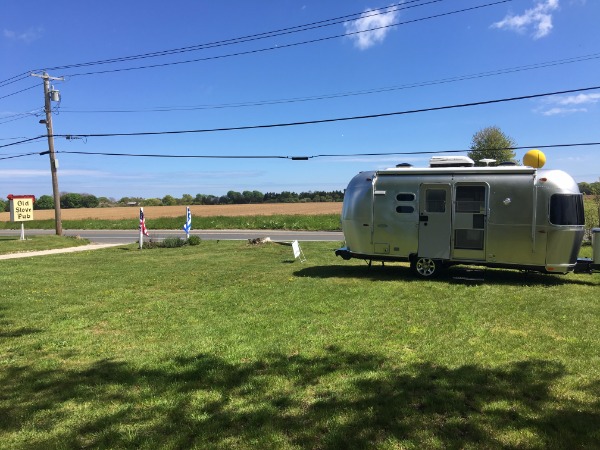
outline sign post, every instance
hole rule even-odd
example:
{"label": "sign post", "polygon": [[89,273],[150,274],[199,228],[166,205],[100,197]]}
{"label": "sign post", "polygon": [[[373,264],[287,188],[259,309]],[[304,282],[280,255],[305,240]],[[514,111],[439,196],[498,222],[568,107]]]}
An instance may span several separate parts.
{"label": "sign post", "polygon": [[21,222],[21,233],[20,240],[25,240],[24,227],[24,221],[29,221],[33,220],[33,204],[35,201],[35,195],[17,195],[9,194],[7,197],[10,202],[10,222]]}

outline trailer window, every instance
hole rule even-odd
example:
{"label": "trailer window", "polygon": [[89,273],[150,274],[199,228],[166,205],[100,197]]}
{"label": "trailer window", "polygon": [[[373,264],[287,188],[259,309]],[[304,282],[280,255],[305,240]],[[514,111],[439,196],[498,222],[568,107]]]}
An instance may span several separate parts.
{"label": "trailer window", "polygon": [[415,199],[415,194],[413,193],[399,193],[398,195],[397,193],[396,200],[399,201],[403,201],[401,202],[408,201],[414,201]]}
{"label": "trailer window", "polygon": [[585,221],[584,216],[583,195],[579,194],[555,194],[551,196],[550,203],[550,223],[557,225],[584,225]]}
{"label": "trailer window", "polygon": [[478,213],[484,210],[485,206],[485,194],[486,190],[485,186],[457,186],[456,191],[456,212],[471,213]]}
{"label": "trailer window", "polygon": [[396,207],[396,212],[399,213],[409,214],[414,212],[414,208],[413,206],[409,206],[401,205]]}
{"label": "trailer window", "polygon": [[483,250],[484,246],[484,231],[482,230],[460,229],[455,231],[455,243],[454,248],[458,249]]}
{"label": "trailer window", "polygon": [[435,212],[444,213],[446,209],[446,190],[442,189],[426,189],[426,212]]}

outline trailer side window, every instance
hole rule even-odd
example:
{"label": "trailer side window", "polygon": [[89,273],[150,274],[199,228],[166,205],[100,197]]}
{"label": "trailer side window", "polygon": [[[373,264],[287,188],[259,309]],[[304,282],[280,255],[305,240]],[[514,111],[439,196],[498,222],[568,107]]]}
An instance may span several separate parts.
{"label": "trailer side window", "polygon": [[437,212],[444,213],[446,209],[446,190],[442,189],[426,189],[426,212]]}
{"label": "trailer side window", "polygon": [[399,193],[398,195],[397,193],[396,200],[398,201],[405,202],[410,201],[414,201],[415,199],[415,194],[413,193]]}
{"label": "trailer side window", "polygon": [[550,223],[557,225],[584,225],[585,221],[584,216],[583,195],[579,194],[555,194],[551,196],[550,203]]}
{"label": "trailer side window", "polygon": [[396,207],[396,212],[399,213],[407,214],[415,212],[414,211],[414,207],[412,206],[405,205],[401,205]]}

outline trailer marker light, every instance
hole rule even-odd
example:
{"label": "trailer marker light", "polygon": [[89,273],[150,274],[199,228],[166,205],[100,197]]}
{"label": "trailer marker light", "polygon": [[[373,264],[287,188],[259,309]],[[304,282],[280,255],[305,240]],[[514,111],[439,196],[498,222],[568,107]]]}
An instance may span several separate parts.
{"label": "trailer marker light", "polygon": [[544,182],[548,181],[547,178],[543,177],[545,178],[540,178],[540,182]]}

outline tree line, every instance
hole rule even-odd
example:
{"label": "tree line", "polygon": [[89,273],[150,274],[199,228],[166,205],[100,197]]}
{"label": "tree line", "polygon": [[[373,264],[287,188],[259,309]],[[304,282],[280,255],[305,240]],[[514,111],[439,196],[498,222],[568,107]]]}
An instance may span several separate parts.
{"label": "tree line", "polygon": [[[123,197],[119,200],[107,197],[97,197],[91,194],[69,193],[61,193],[60,202],[61,208],[66,209],[126,206],[164,206],[187,205],[215,205],[238,204],[283,203],[308,202],[342,202],[344,195],[342,191],[313,191],[297,193],[288,191],[278,193],[272,192],[263,193],[256,190],[239,192],[231,190],[225,195],[220,196],[201,194],[194,196],[190,194],[184,194],[179,198],[169,195],[159,198]],[[54,200],[52,195],[41,195],[34,203],[34,210],[54,209]],[[9,205],[8,201],[0,199],[0,210],[9,211]]]}

